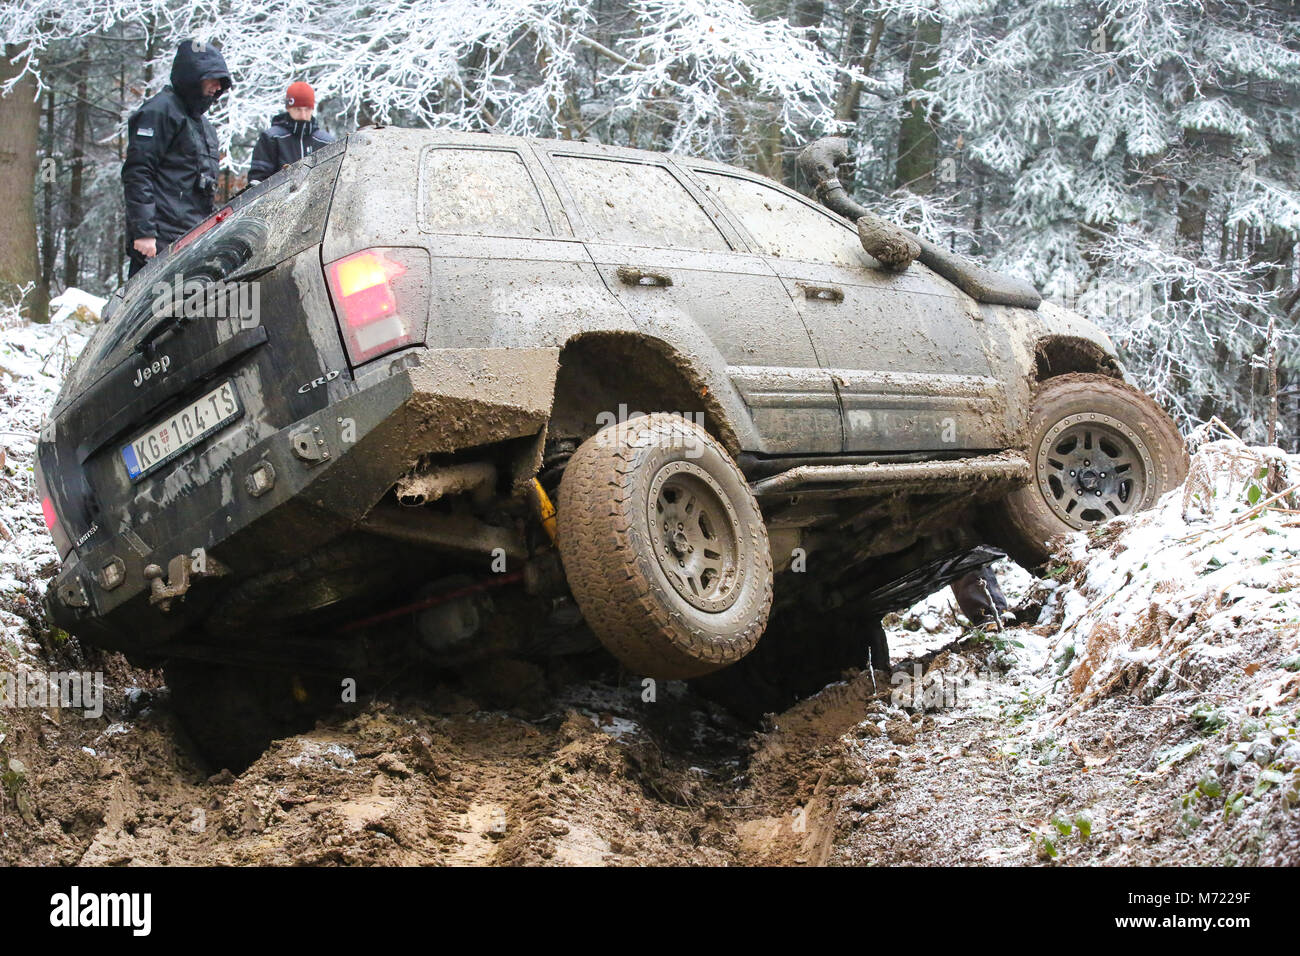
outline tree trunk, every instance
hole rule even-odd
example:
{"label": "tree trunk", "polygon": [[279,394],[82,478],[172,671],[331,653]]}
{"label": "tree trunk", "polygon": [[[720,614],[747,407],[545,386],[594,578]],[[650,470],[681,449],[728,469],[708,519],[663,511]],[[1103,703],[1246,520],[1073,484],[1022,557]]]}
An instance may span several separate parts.
{"label": "tree trunk", "polygon": [[[1177,223],[1175,245],[1179,254],[1199,264],[1205,260],[1205,243],[1208,209],[1211,197],[1209,189],[1202,185],[1189,182],[1180,182],[1176,210]],[[1172,301],[1182,301],[1187,297],[1187,291],[1180,282],[1173,282],[1170,288],[1169,296]]]}
{"label": "tree trunk", "polygon": [[1275,316],[1270,315],[1267,333],[1266,357],[1268,406],[1267,407],[1267,445],[1272,446],[1277,445],[1278,402],[1278,330]]}
{"label": "tree trunk", "polygon": [[1205,258],[1204,247],[1210,191],[1202,185],[1181,183],[1177,209],[1177,243],[1180,254],[1200,263]]}
{"label": "tree trunk", "polygon": [[[938,147],[937,127],[929,105],[913,94],[908,104],[908,111],[900,126],[898,157],[896,167],[896,186],[922,195],[930,193],[934,186]],[[919,17],[911,44],[906,93],[927,90],[936,77],[942,30],[941,22],[935,15]]]}
{"label": "tree trunk", "polygon": [[[0,139],[0,210],[4,210],[5,228],[0,231],[0,296],[15,302],[21,290],[30,284],[33,288],[24,301],[24,314],[33,321],[48,321],[48,295],[41,294],[34,197],[37,173],[37,152],[40,124],[40,109],[34,79],[29,75],[15,85],[7,96],[0,96],[0,127],[5,133]],[[4,61],[0,63],[0,86],[17,75],[23,67],[10,63],[20,53],[17,47],[6,44]]]}
{"label": "tree trunk", "polygon": [[64,284],[66,288],[80,284],[81,254],[77,230],[83,216],[85,142],[89,116],[89,107],[85,59],[80,64],[76,90],[76,102],[70,160],[70,175],[67,225],[65,229],[65,263]]}
{"label": "tree trunk", "polygon": [[55,94],[52,87],[47,89],[45,101],[45,127],[44,160],[37,163],[42,197],[42,209],[40,235],[41,263],[41,287],[48,297],[53,282],[57,252],[57,228],[55,222],[55,196],[58,185],[58,145],[55,129]]}
{"label": "tree trunk", "polygon": [[[125,211],[114,213],[116,254],[115,256],[114,279],[121,280],[125,272],[127,261],[127,253]],[[125,62],[119,66],[118,99],[118,115],[126,115],[126,106],[127,84]],[[125,161],[126,138],[120,131],[115,139],[119,167]]]}
{"label": "tree trunk", "polygon": [[[846,84],[837,105],[836,118],[844,122],[852,122],[856,120],[863,90],[863,82],[855,80]],[[870,73],[874,65],[875,58],[884,29],[885,21],[882,16],[874,22],[869,39],[867,39],[864,52],[858,64],[859,71],[865,75]],[[859,32],[855,24],[854,37]]]}
{"label": "tree trunk", "polygon": [[819,26],[824,18],[825,14],[825,3],[820,0],[793,0],[790,6],[787,18],[796,27],[808,28]]}

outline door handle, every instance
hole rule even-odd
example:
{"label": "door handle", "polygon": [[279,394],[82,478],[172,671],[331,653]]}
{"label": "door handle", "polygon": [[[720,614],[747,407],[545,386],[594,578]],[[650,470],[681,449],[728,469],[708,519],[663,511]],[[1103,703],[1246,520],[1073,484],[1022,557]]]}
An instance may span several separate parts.
{"label": "door handle", "polygon": [[655,287],[668,287],[673,285],[672,277],[665,273],[652,272],[626,266],[617,268],[617,275],[622,283],[632,286]]}
{"label": "door handle", "polygon": [[806,298],[811,300],[833,302],[837,303],[844,301],[844,293],[841,288],[830,286],[820,286],[800,284],[804,290]]}

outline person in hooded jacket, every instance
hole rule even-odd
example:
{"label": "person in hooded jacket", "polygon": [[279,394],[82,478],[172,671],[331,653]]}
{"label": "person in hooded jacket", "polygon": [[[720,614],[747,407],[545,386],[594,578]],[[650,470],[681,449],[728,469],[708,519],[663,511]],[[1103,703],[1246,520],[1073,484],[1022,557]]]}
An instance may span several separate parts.
{"label": "person in hooded jacket", "polygon": [[286,91],[286,111],[275,116],[269,129],[261,133],[255,146],[248,177],[249,185],[262,181],[286,166],[296,162],[320,147],[335,141],[335,137],[319,126],[314,117],[315,98],[313,88],[306,82],[298,81],[291,84]]}
{"label": "person in hooded jacket", "polygon": [[122,172],[125,200],[128,250],[131,275],[214,212],[214,202],[219,166],[218,140],[214,128],[204,115],[216,100],[232,87],[231,76],[220,50],[196,39],[181,42],[171,68],[170,85],[149,99],[129,118],[128,145]]}

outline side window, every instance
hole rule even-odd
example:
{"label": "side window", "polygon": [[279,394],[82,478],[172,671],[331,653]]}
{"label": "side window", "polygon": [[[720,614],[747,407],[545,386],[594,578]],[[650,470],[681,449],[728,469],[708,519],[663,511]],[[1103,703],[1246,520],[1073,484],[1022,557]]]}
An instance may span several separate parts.
{"label": "side window", "polygon": [[499,236],[533,236],[550,235],[552,231],[536,186],[521,157],[510,150],[431,148],[425,152],[421,169],[420,224],[423,231]]}
{"label": "side window", "polygon": [[702,170],[695,170],[705,184],[736,217],[759,245],[762,253],[775,257],[822,262],[845,266],[870,266],[872,262],[862,249],[856,232],[817,209],[772,187],[744,178]]}
{"label": "side window", "polygon": [[665,167],[626,161],[558,155],[553,158],[596,238],[603,241],[645,246],[726,251],[730,248],[718,228],[684,186]]}

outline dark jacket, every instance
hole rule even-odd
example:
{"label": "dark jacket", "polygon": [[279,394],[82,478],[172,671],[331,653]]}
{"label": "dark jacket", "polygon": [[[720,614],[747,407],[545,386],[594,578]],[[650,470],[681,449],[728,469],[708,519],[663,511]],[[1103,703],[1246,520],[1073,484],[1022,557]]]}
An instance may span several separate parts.
{"label": "dark jacket", "polygon": [[296,162],[319,147],[335,141],[335,137],[319,126],[315,118],[307,121],[294,121],[286,111],[273,118],[271,127],[260,135],[255,147],[248,177],[249,184],[264,180],[287,165]]}
{"label": "dark jacket", "polygon": [[230,75],[219,49],[188,39],[180,45],[171,69],[171,84],[145,102],[129,121],[127,154],[122,170],[125,197],[128,243],[143,237],[155,237],[165,244],[175,240],[211,214],[219,166],[218,140],[214,129],[204,114],[217,98],[201,96],[201,80],[221,79],[221,95],[231,87]]}

